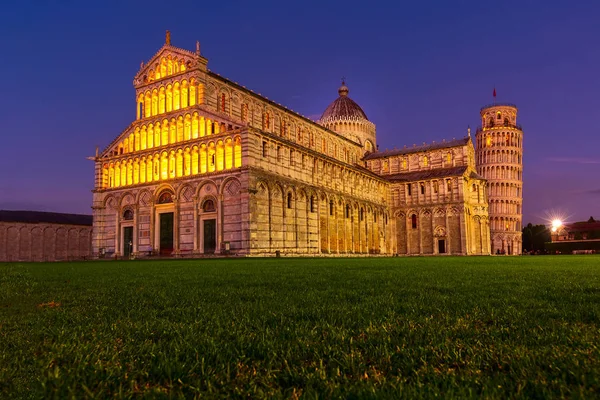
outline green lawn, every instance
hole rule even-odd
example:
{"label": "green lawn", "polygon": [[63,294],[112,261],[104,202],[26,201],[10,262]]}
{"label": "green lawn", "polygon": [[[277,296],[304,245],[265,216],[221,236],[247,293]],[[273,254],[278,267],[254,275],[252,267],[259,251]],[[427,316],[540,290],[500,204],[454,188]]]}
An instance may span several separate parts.
{"label": "green lawn", "polygon": [[600,396],[600,256],[470,257],[343,259],[242,259],[16,264],[0,264],[0,397],[90,398],[123,397],[307,397],[430,397],[543,398],[552,397],[587,398]]}

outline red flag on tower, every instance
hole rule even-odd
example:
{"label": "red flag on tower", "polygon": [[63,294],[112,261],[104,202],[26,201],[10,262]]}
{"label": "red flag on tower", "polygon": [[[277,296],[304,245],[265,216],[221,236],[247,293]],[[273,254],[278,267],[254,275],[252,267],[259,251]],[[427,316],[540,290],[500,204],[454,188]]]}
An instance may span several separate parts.
{"label": "red flag on tower", "polygon": [[493,92],[493,96],[495,99],[496,95],[496,90],[494,86]]}

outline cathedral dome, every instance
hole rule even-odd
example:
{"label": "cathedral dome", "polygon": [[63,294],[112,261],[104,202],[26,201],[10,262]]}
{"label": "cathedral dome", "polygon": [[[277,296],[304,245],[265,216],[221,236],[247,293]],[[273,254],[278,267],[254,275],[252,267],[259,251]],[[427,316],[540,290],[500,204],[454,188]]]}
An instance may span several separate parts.
{"label": "cathedral dome", "polygon": [[329,105],[321,116],[320,121],[343,120],[368,120],[367,116],[360,106],[354,101],[348,97],[348,88],[343,81],[341,86],[338,91],[339,97]]}

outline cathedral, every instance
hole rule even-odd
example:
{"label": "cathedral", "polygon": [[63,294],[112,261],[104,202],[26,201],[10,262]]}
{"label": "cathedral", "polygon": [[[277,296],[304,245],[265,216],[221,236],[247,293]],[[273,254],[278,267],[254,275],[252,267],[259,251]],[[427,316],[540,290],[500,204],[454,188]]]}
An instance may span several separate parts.
{"label": "cathedral", "polygon": [[349,94],[349,89],[343,82],[337,97],[315,122],[210,70],[197,42],[195,52],[172,46],[168,31],[165,43],[149,61],[142,64],[134,79],[137,117],[102,152],[95,155],[92,247],[93,257],[199,257],[207,255],[268,256],[450,255],[521,254],[522,129],[516,124],[517,107],[507,104],[494,104],[480,109],[482,125],[476,131],[475,144],[469,130],[467,137],[386,151],[378,151],[375,125]]}

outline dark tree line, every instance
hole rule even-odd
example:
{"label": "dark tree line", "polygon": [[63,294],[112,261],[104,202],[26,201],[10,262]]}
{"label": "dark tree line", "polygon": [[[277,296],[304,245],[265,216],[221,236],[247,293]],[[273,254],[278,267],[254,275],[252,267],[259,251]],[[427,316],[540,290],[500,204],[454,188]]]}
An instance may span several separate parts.
{"label": "dark tree line", "polygon": [[549,229],[544,225],[533,225],[530,223],[522,229],[522,241],[523,253],[528,252],[544,252],[544,242],[551,242],[551,233]]}

